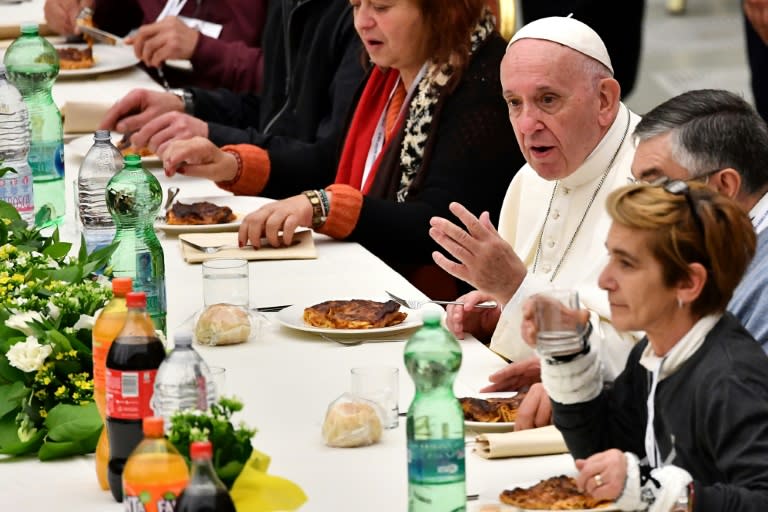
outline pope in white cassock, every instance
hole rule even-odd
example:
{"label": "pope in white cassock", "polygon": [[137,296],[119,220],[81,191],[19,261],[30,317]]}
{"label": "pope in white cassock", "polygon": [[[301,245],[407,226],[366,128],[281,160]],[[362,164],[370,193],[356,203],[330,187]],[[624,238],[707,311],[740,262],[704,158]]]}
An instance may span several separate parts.
{"label": "pope in white cassock", "polygon": [[[446,320],[449,328],[460,338],[467,331],[481,339],[491,337],[491,348],[514,363],[489,377],[492,383],[485,390],[517,389],[539,380],[539,362],[521,338],[522,303],[529,295],[553,288],[577,289],[583,308],[589,308],[593,330],[588,342],[599,351],[606,379],[611,381],[620,373],[636,337],[630,333],[618,333],[610,323],[607,294],[597,286],[598,276],[608,259],[604,243],[611,221],[604,208],[605,199],[613,189],[630,183],[633,151],[632,131],[640,118],[621,103],[620,92],[606,47],[595,31],[573,18],[553,17],[537,20],[521,28],[511,40],[501,66],[501,81],[515,135],[528,163],[514,176],[503,203],[498,232],[484,212],[478,219],[456,202],[450,208],[465,225],[466,230],[442,218],[432,218],[430,234],[457,262],[436,251],[433,256],[439,266],[478,289],[464,296],[465,306],[450,306]],[[476,310],[472,305],[493,298],[504,307],[493,310]]]}

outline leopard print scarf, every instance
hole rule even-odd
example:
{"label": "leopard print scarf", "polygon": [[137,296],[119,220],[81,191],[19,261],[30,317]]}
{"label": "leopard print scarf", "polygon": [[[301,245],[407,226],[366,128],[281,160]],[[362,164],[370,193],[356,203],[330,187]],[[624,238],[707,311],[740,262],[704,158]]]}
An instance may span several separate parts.
{"label": "leopard print scarf", "polygon": [[[424,77],[419,83],[409,107],[400,154],[401,179],[396,196],[398,202],[404,202],[417,172],[422,163],[424,150],[432,122],[434,112],[442,91],[453,74],[453,68],[448,64],[439,65],[430,63]],[[473,54],[493,31],[495,27],[495,19],[490,10],[486,7],[482,16],[473,31],[471,37],[471,53]]]}

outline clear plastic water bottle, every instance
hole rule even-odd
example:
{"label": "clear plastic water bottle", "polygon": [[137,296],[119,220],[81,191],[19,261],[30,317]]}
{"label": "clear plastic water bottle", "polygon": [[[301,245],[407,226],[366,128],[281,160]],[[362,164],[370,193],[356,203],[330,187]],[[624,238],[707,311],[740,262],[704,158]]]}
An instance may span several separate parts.
{"label": "clear plastic water bottle", "polygon": [[59,73],[59,60],[55,48],[44,38],[40,36],[36,24],[24,23],[21,27],[21,34],[6,50],[4,62],[9,80],[16,86],[26,102],[29,113],[31,133],[28,161],[33,173],[34,183],[35,223],[39,226],[58,224],[63,220],[65,210],[63,137],[61,113],[52,98],[51,91],[55,80]]}
{"label": "clear plastic water bottle", "polygon": [[33,184],[32,171],[27,162],[30,140],[30,127],[27,107],[18,89],[7,80],[5,66],[0,66],[0,168],[10,168],[16,172],[7,171],[0,178],[0,199],[13,205],[27,224],[32,225],[34,221]]}
{"label": "clear plastic water bottle", "polygon": [[460,404],[453,392],[453,383],[460,367],[462,358],[460,346],[451,333],[441,326],[439,312],[431,311],[423,315],[423,327],[412,336],[406,344],[404,358],[406,367],[415,384],[415,395],[408,411],[406,427],[408,455],[409,512],[450,512],[466,510],[464,419]]}
{"label": "clear plastic water bottle", "polygon": [[174,348],[160,366],[156,377],[151,405],[155,415],[164,417],[166,430],[170,429],[170,418],[174,412],[190,409],[207,410],[216,400],[216,388],[209,368],[207,364],[192,346],[192,334],[188,332],[181,332],[174,337]]}
{"label": "clear plastic water bottle", "polygon": [[132,277],[134,291],[145,291],[147,298],[147,310],[158,330],[166,333],[166,299],[164,253],[153,227],[162,199],[162,189],[156,177],[142,167],[140,156],[133,154],[124,156],[124,168],[109,180],[106,190],[106,199],[107,207],[115,223],[116,230],[114,241],[120,243],[110,259],[114,277]]}
{"label": "clear plastic water bottle", "polygon": [[111,133],[107,130],[97,130],[94,134],[94,143],[86,155],[79,169],[77,183],[77,190],[78,212],[87,250],[90,252],[110,244],[114,238],[115,230],[115,225],[111,215],[107,208],[105,195],[108,182],[123,167],[123,158],[121,152],[111,143]]}

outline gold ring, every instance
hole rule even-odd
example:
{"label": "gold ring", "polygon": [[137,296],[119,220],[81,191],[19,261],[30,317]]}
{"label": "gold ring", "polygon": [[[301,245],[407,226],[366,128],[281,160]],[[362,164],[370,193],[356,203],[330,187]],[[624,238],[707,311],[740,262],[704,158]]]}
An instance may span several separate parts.
{"label": "gold ring", "polygon": [[600,487],[604,484],[601,474],[597,473],[599,474],[594,475],[594,479],[596,484],[596,487]]}

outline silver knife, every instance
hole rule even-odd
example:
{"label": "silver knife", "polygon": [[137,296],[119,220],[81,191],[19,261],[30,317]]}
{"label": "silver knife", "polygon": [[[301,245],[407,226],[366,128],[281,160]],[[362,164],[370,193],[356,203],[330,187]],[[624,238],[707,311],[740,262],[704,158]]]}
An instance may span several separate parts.
{"label": "silver knife", "polygon": [[97,41],[112,45],[123,45],[124,41],[123,38],[97,28],[79,24],[78,27],[82,33],[88,35]]}

